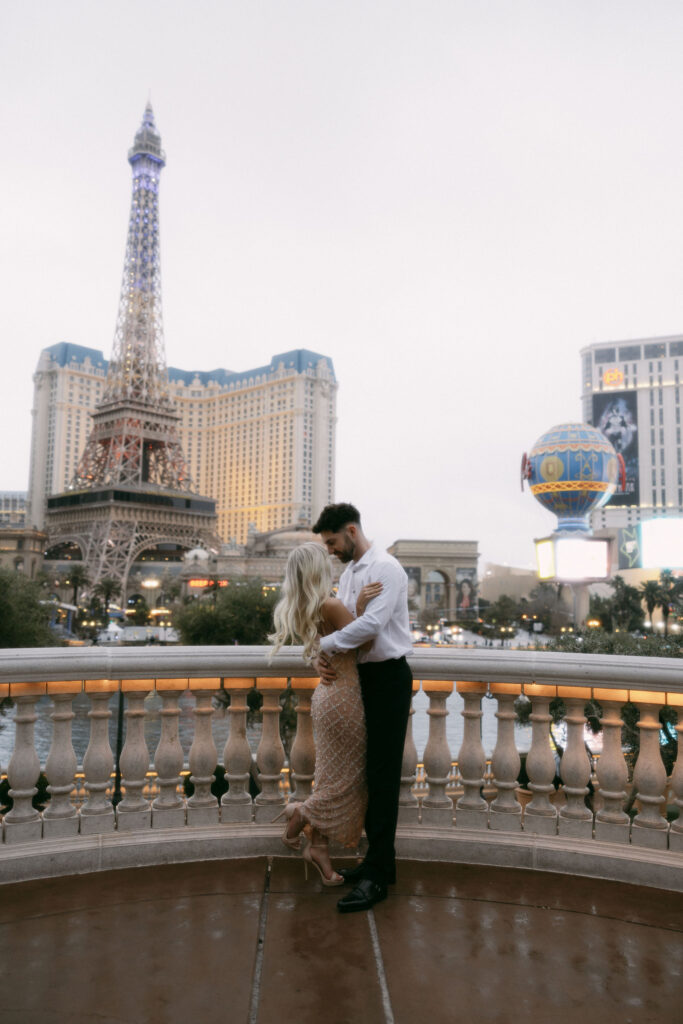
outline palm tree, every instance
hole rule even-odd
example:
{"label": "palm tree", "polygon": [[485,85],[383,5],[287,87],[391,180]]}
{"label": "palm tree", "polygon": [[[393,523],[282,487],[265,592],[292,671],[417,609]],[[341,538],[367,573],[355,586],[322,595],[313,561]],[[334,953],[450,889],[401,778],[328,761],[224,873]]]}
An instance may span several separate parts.
{"label": "palm tree", "polygon": [[678,583],[670,569],[664,569],[660,571],[660,577],[658,587],[658,595],[657,606],[661,609],[664,622],[664,635],[668,637],[668,619],[673,607],[677,602],[680,591]]}
{"label": "palm tree", "polygon": [[94,595],[102,599],[104,606],[105,619],[108,618],[109,606],[112,599],[121,593],[121,586],[119,582],[111,577],[103,577],[96,585],[93,591]]}
{"label": "palm tree", "polygon": [[78,600],[78,594],[80,589],[87,586],[91,582],[89,574],[86,566],[81,564],[76,564],[69,570],[68,579],[68,583],[73,587],[72,602],[74,606],[77,606]]}
{"label": "palm tree", "polygon": [[616,575],[611,583],[614,593],[612,599],[613,616],[618,628],[626,630],[641,627],[643,615],[639,592],[636,587],[627,584],[621,575]]}
{"label": "palm tree", "polygon": [[645,604],[650,621],[652,621],[654,611],[658,604],[660,585],[657,580],[648,580],[640,584],[640,591],[642,602]]}

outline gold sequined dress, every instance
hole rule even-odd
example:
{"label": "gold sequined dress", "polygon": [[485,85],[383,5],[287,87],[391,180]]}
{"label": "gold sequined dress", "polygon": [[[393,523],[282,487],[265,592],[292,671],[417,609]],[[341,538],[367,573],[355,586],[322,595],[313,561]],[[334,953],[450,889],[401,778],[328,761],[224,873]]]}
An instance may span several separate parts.
{"label": "gold sequined dress", "polygon": [[329,685],[320,682],[312,696],[311,709],[316,745],[316,760],[313,794],[304,802],[303,813],[310,824],[328,838],[348,847],[357,847],[361,835],[367,802],[366,773],[366,733],[363,705],[356,663],[356,651],[334,655],[331,660],[338,677]]}

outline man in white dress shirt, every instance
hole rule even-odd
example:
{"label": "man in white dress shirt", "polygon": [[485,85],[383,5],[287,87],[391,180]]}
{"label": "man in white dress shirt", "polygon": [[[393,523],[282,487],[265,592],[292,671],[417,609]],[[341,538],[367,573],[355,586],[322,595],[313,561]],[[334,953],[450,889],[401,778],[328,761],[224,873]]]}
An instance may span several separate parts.
{"label": "man in white dress shirt", "polygon": [[381,583],[381,592],[370,600],[363,614],[340,630],[321,638],[318,667],[323,683],[330,683],[335,676],[328,659],[333,654],[360,648],[371,640],[371,649],[359,652],[358,667],[366,719],[368,804],[365,822],[368,847],[364,860],[357,868],[340,870],[345,880],[355,884],[353,890],[338,902],[339,911],[346,912],[368,909],[387,895],[387,885],[395,882],[395,842],[403,751],[412,691],[412,675],[405,656],[412,652],[407,595],[407,575],[397,560],[371,543],[363,533],[358,510],[349,503],[326,506],[312,530],[320,535],[329,552],[348,565],[340,579],[338,597],[354,616],[358,594],[367,583]]}

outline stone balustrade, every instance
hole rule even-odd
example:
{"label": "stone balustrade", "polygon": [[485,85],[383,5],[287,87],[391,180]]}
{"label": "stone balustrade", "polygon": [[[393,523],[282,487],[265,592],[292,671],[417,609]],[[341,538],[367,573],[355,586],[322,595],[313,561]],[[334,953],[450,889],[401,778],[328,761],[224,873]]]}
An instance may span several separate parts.
{"label": "stone balustrade", "polygon": [[[13,804],[1,820],[0,879],[7,880],[125,865],[268,853],[286,856],[273,821],[286,799],[306,799],[314,779],[315,747],[310,715],[311,694],[317,682],[293,648],[267,664],[265,648],[164,648],[0,650],[0,697],[12,696],[16,743],[8,764],[0,765],[0,774],[6,774]],[[411,662],[416,684],[428,697],[429,734],[421,767],[409,725],[402,770],[398,841],[399,856],[545,868],[683,890],[683,759],[678,759],[668,779],[659,745],[659,707],[679,708],[678,735],[683,731],[683,670],[677,659],[438,648],[417,650]],[[531,746],[526,758],[528,789],[519,791],[520,757],[515,745],[514,702],[523,693],[531,702]],[[194,735],[187,763],[194,792],[186,799],[183,788],[184,757],[178,734],[178,699],[187,691],[194,697]],[[255,759],[259,793],[251,797],[252,754],[247,739],[247,694],[254,686],[262,695],[263,728]],[[629,701],[639,708],[640,751],[631,779],[621,742],[622,708]],[[550,701],[559,696],[566,704],[567,740],[559,768],[561,791],[555,789],[557,765],[549,741]],[[72,742],[73,698],[83,693],[89,698],[90,740],[79,772]],[[603,748],[595,766],[584,744],[584,706],[589,699],[602,706]],[[118,693],[126,734],[120,756],[120,802],[113,800],[116,753],[109,740],[110,701]],[[52,746],[42,766],[33,740],[37,700],[51,698]],[[279,730],[280,697],[289,687],[295,696],[297,725],[288,765]],[[223,750],[216,749],[211,727],[215,697],[222,688],[230,694],[230,731]],[[447,699],[454,689],[463,698],[463,740],[458,751],[449,749],[446,727]],[[155,750],[149,751],[145,735],[145,698],[154,691],[161,700],[161,734]],[[481,741],[482,699],[497,701],[497,741],[488,762]],[[32,805],[40,771],[48,778],[50,799],[42,813]],[[222,763],[228,788],[219,800],[211,791],[216,764]]]}

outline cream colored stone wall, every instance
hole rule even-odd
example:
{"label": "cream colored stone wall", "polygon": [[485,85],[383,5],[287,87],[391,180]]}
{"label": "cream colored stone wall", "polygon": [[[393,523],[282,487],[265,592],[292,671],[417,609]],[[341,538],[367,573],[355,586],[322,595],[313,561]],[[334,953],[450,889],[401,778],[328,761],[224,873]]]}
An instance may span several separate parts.
{"label": "cream colored stone wall", "polygon": [[[337,386],[328,361],[323,358],[302,373],[280,364],[274,373],[261,372],[226,386],[212,380],[205,384],[197,377],[189,383],[172,380],[171,388],[180,418],[179,434],[196,490],[217,502],[218,530],[223,540],[245,544],[251,523],[261,533],[303,520],[312,523],[324,505],[334,500],[334,478]],[[90,414],[100,397],[105,374],[88,359],[62,367],[44,350],[34,380],[33,432],[29,491],[30,523],[43,524],[46,497],[67,489],[90,433]]]}

